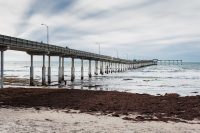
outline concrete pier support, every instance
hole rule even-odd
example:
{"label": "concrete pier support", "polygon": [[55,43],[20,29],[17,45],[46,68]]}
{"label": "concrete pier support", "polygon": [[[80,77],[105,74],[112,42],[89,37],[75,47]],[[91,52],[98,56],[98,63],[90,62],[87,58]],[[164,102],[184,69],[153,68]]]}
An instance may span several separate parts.
{"label": "concrete pier support", "polygon": [[91,60],[89,60],[89,66],[88,75],[90,79],[92,77],[91,70]]}
{"label": "concrete pier support", "polygon": [[105,68],[106,72],[104,73],[108,74],[109,72],[109,62],[106,62],[106,70]]}
{"label": "concrete pier support", "polygon": [[62,74],[61,63],[61,57],[59,55],[59,61],[58,74],[58,83],[61,83]]}
{"label": "concrete pier support", "polygon": [[106,73],[107,68],[107,62],[105,62],[104,71],[106,75],[107,71]]}
{"label": "concrete pier support", "polygon": [[108,73],[111,73],[111,62],[108,62]]}
{"label": "concrete pier support", "polygon": [[46,85],[46,73],[45,60],[45,55],[43,55],[43,60],[42,73],[42,85]]}
{"label": "concrete pier support", "polygon": [[119,64],[115,63],[115,73],[119,72],[118,71],[118,65]]}
{"label": "concrete pier support", "polygon": [[106,62],[106,72],[104,73],[108,74],[109,72],[109,62]]}
{"label": "concrete pier support", "polygon": [[62,73],[61,76],[61,80],[64,81],[64,57],[62,57],[62,64],[61,68],[62,72],[61,70]]}
{"label": "concrete pier support", "polygon": [[112,62],[110,62],[109,70],[111,74],[112,72]]}
{"label": "concrete pier support", "polygon": [[75,69],[74,62],[74,58],[72,58],[71,67],[71,81],[73,82],[75,79]]}
{"label": "concrete pier support", "polygon": [[110,62],[110,73],[113,73],[113,64],[114,63]]}
{"label": "concrete pier support", "polygon": [[118,70],[117,67],[117,63],[113,63],[115,64],[115,67],[114,70],[116,74]]}
{"label": "concrete pier support", "polygon": [[120,63],[118,63],[118,72],[120,72]]}
{"label": "concrete pier support", "polygon": [[83,59],[81,59],[81,80],[85,79],[84,78],[84,68],[83,63]]}
{"label": "concrete pier support", "polygon": [[1,90],[3,88],[4,84],[4,51],[1,51],[1,63],[0,68],[1,66],[1,72],[0,70],[1,74],[0,84]]}
{"label": "concrete pier support", "polygon": [[103,75],[104,74],[103,70],[104,66],[103,65],[103,61],[100,61],[100,74]]}
{"label": "concrete pier support", "polygon": [[115,70],[115,63],[113,61],[113,68],[112,69],[113,73],[117,72]]}
{"label": "concrete pier support", "polygon": [[51,84],[51,58],[49,54],[48,59],[48,84]]}
{"label": "concrete pier support", "polygon": [[95,64],[95,73],[93,74],[98,75],[98,61],[96,59]]}
{"label": "concrete pier support", "polygon": [[33,55],[29,55],[31,56],[31,60],[30,73],[30,86],[34,86],[34,73],[33,60]]}

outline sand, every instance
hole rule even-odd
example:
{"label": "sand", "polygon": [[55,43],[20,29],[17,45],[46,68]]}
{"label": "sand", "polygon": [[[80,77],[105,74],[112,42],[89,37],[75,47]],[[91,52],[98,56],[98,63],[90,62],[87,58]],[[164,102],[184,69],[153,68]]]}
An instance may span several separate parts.
{"label": "sand", "polygon": [[185,132],[200,133],[200,124],[192,124],[177,122],[179,123],[171,122],[154,122],[156,121],[148,122],[136,122],[124,120],[119,117],[114,117],[103,115],[92,115],[84,113],[75,113],[74,111],[66,114],[65,110],[51,110],[45,109],[37,110],[29,108],[30,109],[16,108],[0,108],[0,133],[14,133],[18,132],[23,133],[27,132],[32,133],[63,133],[70,132],[74,133],[78,132],[85,133],[107,132],[111,133],[124,132],[122,133],[145,132],[151,133],[160,132],[175,133],[181,132]]}

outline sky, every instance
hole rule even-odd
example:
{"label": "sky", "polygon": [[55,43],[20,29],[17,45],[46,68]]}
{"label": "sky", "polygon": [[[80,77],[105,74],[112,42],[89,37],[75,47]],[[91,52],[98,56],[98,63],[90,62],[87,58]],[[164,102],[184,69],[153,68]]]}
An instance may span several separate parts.
{"label": "sky", "polygon": [[[50,38],[50,44],[81,50],[95,53],[99,53],[99,43],[101,54],[122,58],[135,59],[183,59],[183,61],[200,61],[200,0],[111,0],[31,0],[17,0],[17,2],[13,0],[0,0],[0,34],[12,36],[42,42],[40,41],[46,42],[46,28],[40,24],[44,23],[49,26]],[[29,60],[30,57],[23,52],[10,51],[6,51],[5,60]],[[42,59],[38,56],[38,60]]]}

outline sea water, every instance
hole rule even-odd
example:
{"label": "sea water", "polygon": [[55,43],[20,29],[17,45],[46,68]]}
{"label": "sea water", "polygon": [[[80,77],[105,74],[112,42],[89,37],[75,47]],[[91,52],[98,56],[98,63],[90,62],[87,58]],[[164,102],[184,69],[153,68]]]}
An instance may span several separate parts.
{"label": "sea water", "polygon": [[[183,63],[183,65],[163,65],[151,66],[143,68],[131,70],[124,72],[108,74],[94,76],[94,62],[92,62],[92,74],[93,76],[90,80],[88,77],[88,61],[84,61],[84,80],[82,81],[80,80],[81,68],[80,64],[80,60],[75,60],[75,73],[76,77],[74,83],[70,82],[71,68],[71,62],[69,59],[65,61],[65,80],[67,80],[67,85],[63,88],[87,89],[121,91],[144,94],[143,93],[155,95],[159,95],[159,94],[163,95],[166,93],[177,93],[183,96],[192,95],[200,95],[200,63]],[[5,64],[5,72],[4,70],[5,77],[14,77],[25,78],[29,79],[30,69],[30,62],[23,61],[19,61],[11,62],[6,61]],[[42,67],[42,61],[34,61],[34,79],[41,81]],[[51,61],[51,71],[53,84],[56,84],[58,80],[58,61]],[[47,61],[46,64],[47,67]]]}

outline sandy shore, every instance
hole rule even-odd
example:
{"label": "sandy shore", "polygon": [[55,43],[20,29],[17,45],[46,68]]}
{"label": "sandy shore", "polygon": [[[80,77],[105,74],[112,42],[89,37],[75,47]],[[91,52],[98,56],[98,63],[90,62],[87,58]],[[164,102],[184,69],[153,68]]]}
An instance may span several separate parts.
{"label": "sandy shore", "polygon": [[98,116],[96,115],[92,115],[84,113],[78,113],[70,112],[66,113],[65,110],[49,110],[45,109],[37,110],[29,108],[29,109],[10,108],[8,109],[4,108],[0,108],[0,133],[14,133],[18,132],[23,133],[23,132],[36,133],[63,133],[70,132],[74,133],[79,132],[87,133],[106,132],[113,133],[122,132],[126,133],[141,132],[155,133],[156,132],[165,132],[169,133],[187,132],[198,133],[200,132],[200,128],[199,124],[178,123],[172,122],[157,122],[153,121],[149,122],[136,122],[124,120],[119,117],[114,117],[102,115]]}
{"label": "sandy shore", "polygon": [[9,88],[0,90],[0,133],[31,132],[46,132],[50,133],[57,132],[92,132],[90,133],[99,132],[132,132],[191,132],[200,132],[200,96],[193,96],[181,97],[177,94],[167,94],[163,96],[154,96],[146,94],[137,94],[112,91],[96,91],[72,89],[51,89],[29,88]]}

